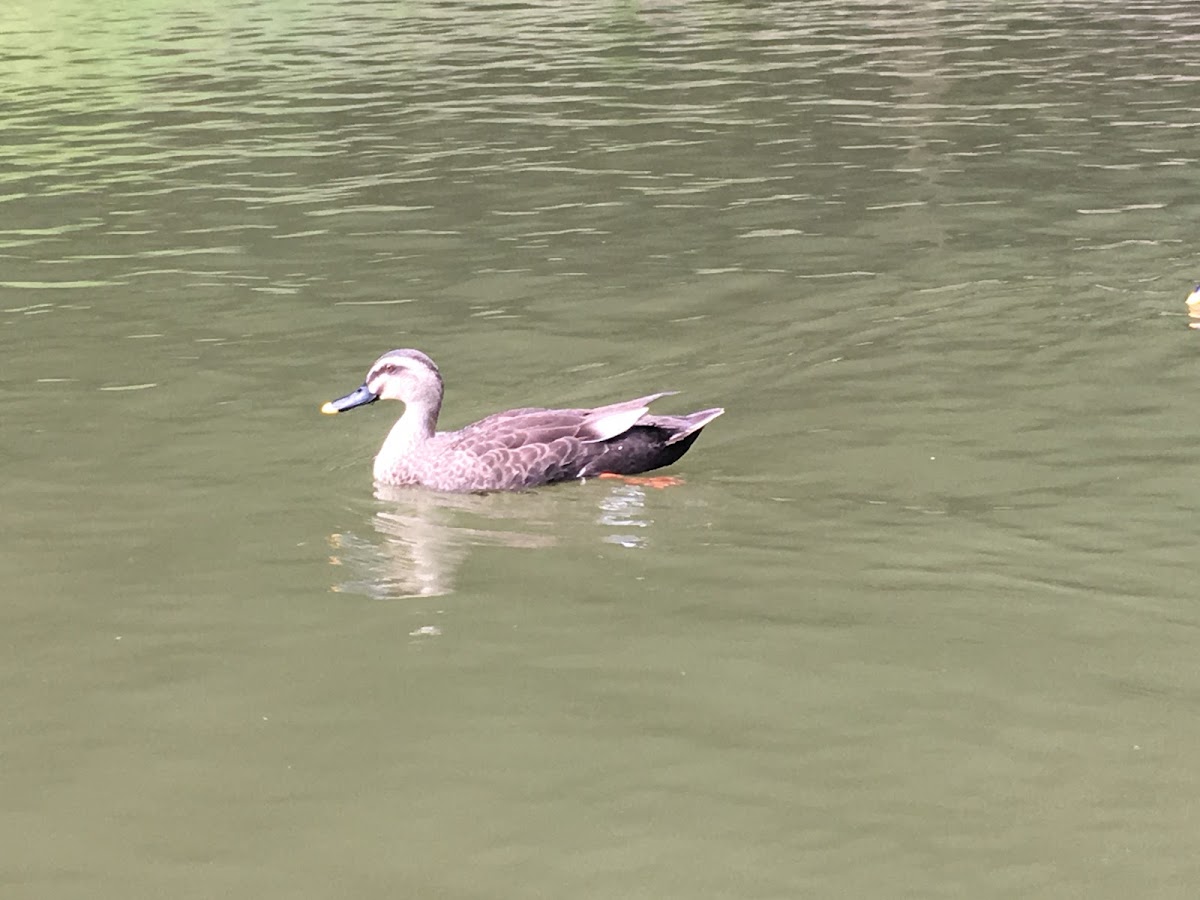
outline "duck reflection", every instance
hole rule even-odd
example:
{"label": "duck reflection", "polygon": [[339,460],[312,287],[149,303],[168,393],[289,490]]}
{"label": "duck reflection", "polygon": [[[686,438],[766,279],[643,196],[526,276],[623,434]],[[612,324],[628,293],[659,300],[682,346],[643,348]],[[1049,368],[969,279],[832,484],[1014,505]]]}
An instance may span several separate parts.
{"label": "duck reflection", "polygon": [[[605,535],[602,540],[629,548],[642,548],[647,544],[647,530],[652,523],[647,517],[645,509],[646,494],[644,488],[631,484],[619,485],[600,501],[600,515],[598,519],[599,524],[620,529],[622,531]],[[633,531],[629,529],[641,529],[641,531]]]}
{"label": "duck reflection", "polygon": [[600,525],[599,541],[633,549],[646,547],[653,522],[645,509],[646,495],[641,485],[594,483],[578,487],[573,496],[564,496],[566,492],[463,494],[438,493],[409,487],[377,486],[376,497],[381,503],[370,519],[375,533],[367,538],[351,532],[330,535],[331,564],[341,567],[345,578],[333,585],[333,591],[366,595],[378,599],[440,596],[452,592],[455,574],[475,546],[501,546],[523,551],[553,547],[568,533],[586,533]]}

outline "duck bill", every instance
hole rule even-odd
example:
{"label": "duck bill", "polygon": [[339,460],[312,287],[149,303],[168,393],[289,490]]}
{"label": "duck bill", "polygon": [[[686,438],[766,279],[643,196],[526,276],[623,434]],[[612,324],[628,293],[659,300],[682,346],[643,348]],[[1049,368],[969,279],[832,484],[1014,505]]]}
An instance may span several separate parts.
{"label": "duck bill", "polygon": [[334,414],[372,403],[379,399],[378,395],[374,393],[364,384],[351,393],[339,398],[326,402],[321,408],[322,413],[330,415]]}

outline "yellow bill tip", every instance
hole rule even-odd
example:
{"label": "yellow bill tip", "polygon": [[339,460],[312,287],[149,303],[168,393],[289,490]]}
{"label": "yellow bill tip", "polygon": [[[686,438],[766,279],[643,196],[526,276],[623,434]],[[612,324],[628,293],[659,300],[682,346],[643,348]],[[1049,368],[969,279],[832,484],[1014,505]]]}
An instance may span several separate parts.
{"label": "yellow bill tip", "polygon": [[320,412],[327,415],[337,414],[340,411],[334,406],[332,402],[326,402],[321,406]]}

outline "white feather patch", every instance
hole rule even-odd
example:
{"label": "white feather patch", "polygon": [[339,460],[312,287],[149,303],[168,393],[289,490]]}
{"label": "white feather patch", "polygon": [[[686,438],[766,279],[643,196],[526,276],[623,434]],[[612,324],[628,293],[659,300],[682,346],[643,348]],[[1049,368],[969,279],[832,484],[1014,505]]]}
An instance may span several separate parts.
{"label": "white feather patch", "polygon": [[676,392],[664,392],[592,409],[585,418],[581,428],[589,435],[583,438],[585,443],[601,442],[623,434],[636,424],[648,411],[648,404],[654,400]]}

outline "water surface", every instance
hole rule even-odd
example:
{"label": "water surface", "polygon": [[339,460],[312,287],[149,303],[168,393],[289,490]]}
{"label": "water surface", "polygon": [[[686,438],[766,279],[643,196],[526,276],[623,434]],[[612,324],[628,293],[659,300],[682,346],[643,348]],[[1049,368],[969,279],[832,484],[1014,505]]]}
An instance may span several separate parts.
{"label": "water surface", "polygon": [[[0,20],[0,343],[3,352],[0,655],[0,882],[17,896],[701,897],[1185,897],[1200,880],[1191,847],[1200,673],[1192,557],[1195,333],[1183,327],[1197,217],[1196,9],[1184,2],[1007,4],[346,3],[7,7]],[[512,496],[374,495],[369,461],[397,410],[386,404],[327,420],[318,405],[354,386],[379,352],[414,345],[437,358],[449,385],[443,420],[450,428],[511,405],[594,404],[675,388],[663,410],[728,407],[674,471],[686,484],[663,491],[598,481]]]}

